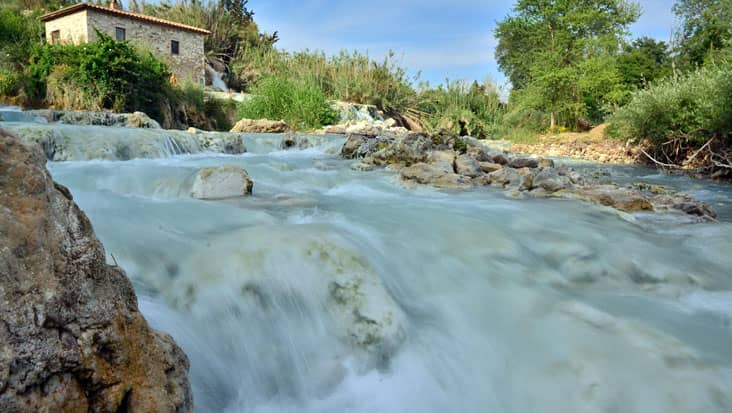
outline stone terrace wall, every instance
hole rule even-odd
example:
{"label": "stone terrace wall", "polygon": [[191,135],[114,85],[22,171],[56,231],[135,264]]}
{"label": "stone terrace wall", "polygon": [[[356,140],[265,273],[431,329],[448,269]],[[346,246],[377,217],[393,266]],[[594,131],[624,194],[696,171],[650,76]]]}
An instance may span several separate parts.
{"label": "stone terrace wall", "polygon": [[[144,48],[148,49],[159,58],[168,63],[180,83],[189,81],[197,83],[205,76],[204,67],[204,43],[205,35],[175,28],[123,17],[94,10],[87,10],[88,22],[88,40],[92,42],[98,39],[94,28],[115,38],[115,27],[120,27],[126,29],[126,39]],[[171,52],[171,40],[177,40],[179,44],[179,54],[174,56]]]}

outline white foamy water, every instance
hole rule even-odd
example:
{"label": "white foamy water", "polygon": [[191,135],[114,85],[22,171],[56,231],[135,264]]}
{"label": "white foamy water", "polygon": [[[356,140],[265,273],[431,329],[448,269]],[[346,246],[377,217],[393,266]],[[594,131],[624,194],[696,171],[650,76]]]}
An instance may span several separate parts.
{"label": "white foamy water", "polygon": [[[190,357],[195,406],[202,412],[732,412],[732,326],[732,223],[664,227],[630,222],[605,209],[570,201],[509,199],[493,188],[459,192],[403,188],[388,171],[356,172],[334,154],[342,141],[315,136],[308,150],[280,151],[281,136],[249,136],[244,141],[251,153],[239,156],[179,155],[162,159],[138,159],[124,162],[90,161],[48,164],[55,178],[70,188],[80,206],[86,211],[106,249],[128,272],[137,289],[142,311],[154,327],[171,333]],[[199,167],[228,164],[244,166],[255,182],[254,197],[214,202],[189,198],[192,176]],[[694,186],[725,213],[732,189],[715,185],[702,188]],[[687,180],[664,179],[683,187]]]}

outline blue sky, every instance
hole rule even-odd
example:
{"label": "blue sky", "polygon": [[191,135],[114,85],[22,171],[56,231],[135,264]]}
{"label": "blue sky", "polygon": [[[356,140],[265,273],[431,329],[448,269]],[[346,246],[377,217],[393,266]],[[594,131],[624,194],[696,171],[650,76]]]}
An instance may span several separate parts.
{"label": "blue sky", "polygon": [[[277,30],[280,35],[279,47],[288,50],[320,49],[332,54],[341,49],[368,51],[372,57],[383,57],[388,50],[395,50],[403,65],[414,71],[421,70],[421,79],[434,84],[443,82],[446,78],[455,79],[483,80],[487,77],[502,83],[505,78],[499,71],[493,55],[496,42],[493,33],[496,22],[503,19],[511,10],[514,0],[459,0],[449,1],[427,0],[378,0],[362,1],[324,0],[250,0],[248,7],[255,11],[255,19],[262,30],[270,32]],[[675,21],[671,10],[672,0],[640,0],[644,15],[630,28],[634,37],[647,36],[668,41]]]}

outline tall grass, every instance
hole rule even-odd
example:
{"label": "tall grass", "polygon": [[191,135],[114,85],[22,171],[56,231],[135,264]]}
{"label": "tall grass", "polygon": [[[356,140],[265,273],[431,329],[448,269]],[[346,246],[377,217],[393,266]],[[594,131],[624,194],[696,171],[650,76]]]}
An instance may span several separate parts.
{"label": "tall grass", "polygon": [[258,82],[253,90],[254,96],[250,101],[242,104],[239,114],[242,118],[259,119],[285,120],[291,126],[299,130],[310,130],[338,122],[339,116],[331,106],[314,78],[291,79],[276,75],[271,75]]}
{"label": "tall grass", "polygon": [[433,89],[427,88],[422,90],[418,97],[418,108],[424,116],[426,126],[430,129],[449,129],[457,133],[480,137],[484,137],[495,133],[498,128],[505,105],[501,103],[498,91],[494,84],[488,81],[481,85],[476,82],[470,83],[463,81],[449,81],[445,84]]}
{"label": "tall grass", "polygon": [[367,54],[343,51],[336,55],[329,57],[322,51],[305,51],[290,53],[272,48],[253,47],[245,49],[235,61],[234,70],[243,81],[247,90],[253,91],[258,81],[272,75],[295,82],[313,82],[319,87],[326,98],[355,103],[375,105],[386,112],[400,113],[416,105],[417,95],[411,84],[414,79],[397,63],[394,53],[389,53],[382,61],[374,61]]}

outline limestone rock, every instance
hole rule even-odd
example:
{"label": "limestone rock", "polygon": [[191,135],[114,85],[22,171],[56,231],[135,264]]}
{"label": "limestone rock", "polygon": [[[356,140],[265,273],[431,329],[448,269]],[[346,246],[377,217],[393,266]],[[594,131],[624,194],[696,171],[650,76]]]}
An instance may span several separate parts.
{"label": "limestone rock", "polygon": [[504,167],[488,175],[491,179],[491,184],[494,186],[504,187],[510,184],[514,184],[520,182],[521,177],[516,169],[512,168]]}
{"label": "limestone rock", "polygon": [[583,188],[576,193],[581,196],[587,198],[602,205],[609,206],[627,212],[654,211],[653,206],[649,200],[643,196],[640,192],[619,187],[615,185],[598,185]]}
{"label": "limestone rock", "polygon": [[231,130],[231,132],[242,133],[283,133],[288,131],[292,128],[283,120],[275,121],[264,119],[255,120],[251,119],[243,119],[238,121]]}
{"label": "limestone rock", "polygon": [[464,188],[470,186],[470,180],[451,171],[447,171],[443,166],[436,164],[419,163],[405,168],[400,171],[401,178],[405,181],[421,184],[431,185],[436,187],[449,189],[454,188]]}
{"label": "limestone rock", "polygon": [[533,182],[534,186],[542,189],[549,193],[553,193],[563,189],[569,186],[568,178],[560,176],[555,168],[544,168],[534,177]]}
{"label": "limestone rock", "polygon": [[199,138],[203,148],[207,151],[228,154],[241,154],[247,151],[242,139],[239,135],[231,133],[219,132],[208,132],[200,131],[194,134]]}
{"label": "limestone rock", "polygon": [[238,166],[221,166],[219,167],[210,167],[200,169],[195,176],[191,192],[191,197],[199,199],[221,199],[239,197],[252,194],[253,183],[246,170]]}
{"label": "limestone rock", "polygon": [[455,163],[455,169],[456,173],[467,176],[472,178],[480,176],[482,173],[480,166],[477,160],[472,157],[468,155],[461,155],[456,158]]}
{"label": "limestone rock", "polygon": [[525,158],[514,158],[509,161],[508,166],[518,169],[523,168],[537,168],[539,165],[537,159]]}
{"label": "limestone rock", "polygon": [[371,171],[375,169],[374,165],[362,163],[363,162],[358,162],[351,165],[350,168],[353,170],[366,172],[367,171]]}
{"label": "limestone rock", "polygon": [[502,168],[503,168],[503,166],[499,164],[490,162],[479,162],[479,166],[481,171],[488,174],[496,171]]}
{"label": "limestone rock", "polygon": [[0,226],[3,235],[0,240],[0,311],[2,322],[0,326],[0,412],[32,411],[157,412],[187,412],[192,410],[192,397],[187,377],[188,359],[168,335],[151,329],[139,311],[134,289],[122,269],[106,265],[104,249],[95,236],[89,220],[73,201],[68,189],[53,182],[44,164],[46,160],[41,153],[0,132]]}

